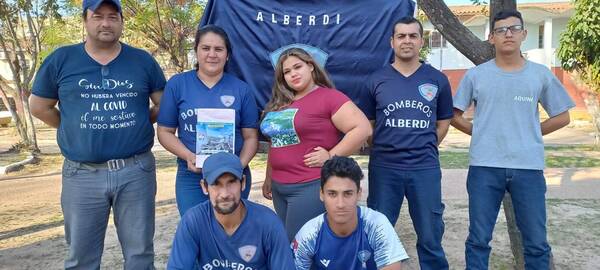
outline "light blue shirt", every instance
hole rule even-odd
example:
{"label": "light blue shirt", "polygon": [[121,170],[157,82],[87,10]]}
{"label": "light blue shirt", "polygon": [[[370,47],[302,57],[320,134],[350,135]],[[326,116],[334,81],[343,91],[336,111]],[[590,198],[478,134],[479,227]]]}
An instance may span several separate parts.
{"label": "light blue shirt", "polygon": [[550,117],[557,116],[575,106],[565,89],[547,67],[530,61],[526,61],[524,67],[518,71],[510,72],[504,71],[498,67],[494,59],[471,69],[466,73],[459,86],[457,93],[454,98],[454,107],[463,111],[467,110],[472,103],[475,107],[472,136],[470,148],[470,165],[503,168],[544,170],[544,143],[542,138],[538,103],[542,106]]}

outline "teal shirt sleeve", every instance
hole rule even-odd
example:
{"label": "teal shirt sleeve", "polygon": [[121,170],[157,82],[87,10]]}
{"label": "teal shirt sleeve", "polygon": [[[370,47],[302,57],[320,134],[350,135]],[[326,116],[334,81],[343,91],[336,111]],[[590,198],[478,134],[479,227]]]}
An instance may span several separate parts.
{"label": "teal shirt sleeve", "polygon": [[472,103],[473,99],[474,86],[471,77],[473,70],[472,68],[471,70],[467,71],[459,84],[457,92],[453,99],[454,108],[464,111],[466,111]]}
{"label": "teal shirt sleeve", "polygon": [[573,101],[559,80],[545,67],[544,73],[545,77],[542,91],[539,100],[542,106],[551,118],[552,117],[556,116],[574,107],[575,105]]}
{"label": "teal shirt sleeve", "polygon": [[55,63],[57,57],[57,50],[51,54],[45,59],[36,73],[32,88],[32,94],[40,97],[59,100],[58,94],[57,71]]}

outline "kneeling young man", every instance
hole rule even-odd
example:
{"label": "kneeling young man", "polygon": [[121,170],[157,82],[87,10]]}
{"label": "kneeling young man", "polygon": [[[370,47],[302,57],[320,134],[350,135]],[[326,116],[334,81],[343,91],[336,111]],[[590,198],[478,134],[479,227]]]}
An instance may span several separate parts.
{"label": "kneeling young man", "polygon": [[389,220],[382,214],[369,208],[356,205],[361,196],[360,180],[364,177],[362,171],[358,164],[352,158],[335,156],[324,164],[321,171],[321,190],[320,197],[326,207],[326,212],[312,219],[303,226],[296,236],[292,244],[295,257],[296,269],[342,269],[355,270],[364,269],[373,270],[377,269],[392,270],[401,270],[401,261],[408,257],[399,238]]}
{"label": "kneeling young man", "polygon": [[273,211],[266,207],[241,198],[241,192],[245,186],[245,180],[241,163],[238,157],[229,153],[216,153],[206,159],[203,168],[204,179],[200,183],[204,192],[208,195],[209,200],[189,209],[182,218],[176,232],[167,269],[201,269],[206,270],[227,269],[262,270],[271,269],[294,270],[294,264],[286,233],[280,220]]}

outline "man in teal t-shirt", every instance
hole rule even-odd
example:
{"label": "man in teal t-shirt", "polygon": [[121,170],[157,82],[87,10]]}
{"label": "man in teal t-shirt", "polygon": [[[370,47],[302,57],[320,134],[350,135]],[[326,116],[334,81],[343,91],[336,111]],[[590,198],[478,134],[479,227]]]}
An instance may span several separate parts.
{"label": "man in teal t-shirt", "polygon": [[[161,68],[147,52],[119,42],[123,27],[122,9],[119,1],[83,0],[83,21],[87,33],[85,42],[59,48],[47,57],[36,74],[30,102],[32,114],[50,126],[56,128],[58,144],[65,159],[62,174],[61,206],[63,211],[68,252],[64,267],[68,269],[99,269],[103,248],[104,238],[111,209],[114,216],[114,222],[123,252],[125,269],[153,269],[154,255],[153,244],[155,212],[156,177],[154,157],[150,151],[154,141],[154,131],[152,123],[156,116],[165,81]],[[150,98],[155,106],[150,110]]]}

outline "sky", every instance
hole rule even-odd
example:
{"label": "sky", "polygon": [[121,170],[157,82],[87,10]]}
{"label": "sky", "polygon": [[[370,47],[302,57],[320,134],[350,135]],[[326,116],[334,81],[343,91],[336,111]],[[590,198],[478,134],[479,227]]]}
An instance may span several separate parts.
{"label": "sky", "polygon": [[[526,3],[540,3],[559,2],[567,2],[570,0],[517,0],[517,4]],[[451,5],[469,5],[473,3],[471,0],[444,0],[445,3],[450,6]],[[489,4],[489,0],[487,1]]]}

